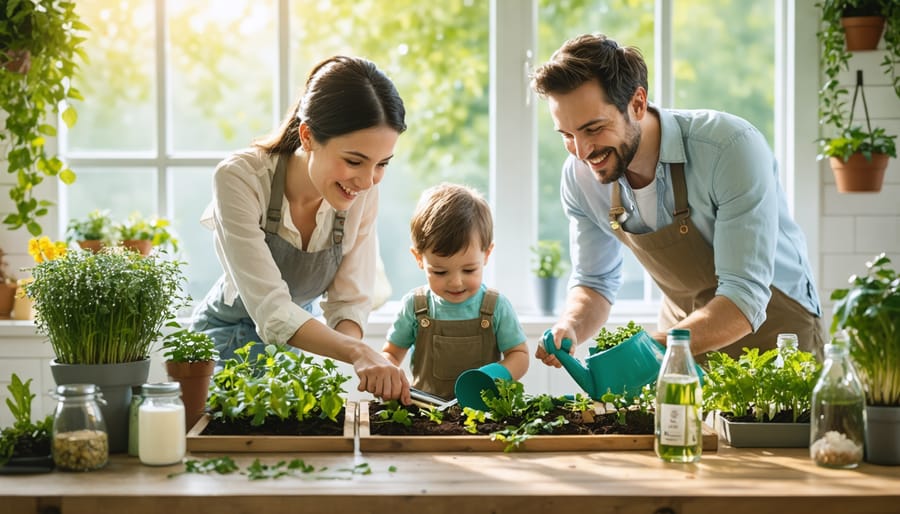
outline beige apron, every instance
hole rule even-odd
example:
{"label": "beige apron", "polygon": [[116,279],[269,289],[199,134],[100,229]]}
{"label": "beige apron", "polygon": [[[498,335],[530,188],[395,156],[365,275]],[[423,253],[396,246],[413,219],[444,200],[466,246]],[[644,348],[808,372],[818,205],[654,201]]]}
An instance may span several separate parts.
{"label": "beige apron", "polygon": [[418,328],[411,363],[413,377],[412,386],[444,398],[450,399],[455,397],[454,387],[457,377],[464,371],[482,366],[500,360],[500,355],[493,327],[492,319],[498,295],[497,291],[489,289],[485,292],[480,309],[480,317],[468,320],[444,320],[436,319],[428,315],[427,290],[423,287],[416,290],[414,305]]}
{"label": "beige apron", "polygon": [[[704,306],[714,298],[717,285],[713,250],[690,219],[683,163],[670,164],[675,207],[673,223],[654,232],[643,234],[626,233],[617,219],[624,211],[619,182],[613,184],[609,221],[614,234],[626,246],[630,248],[638,260],[651,276],[664,294],[658,324],[659,331],[666,331],[695,310]],[[767,349],[776,348],[777,334],[787,332],[798,334],[800,348],[807,351],[820,351],[824,343],[824,334],[820,319],[777,288],[770,286],[772,295],[766,310],[766,320],[755,332],[720,350],[738,358],[744,347]]]}

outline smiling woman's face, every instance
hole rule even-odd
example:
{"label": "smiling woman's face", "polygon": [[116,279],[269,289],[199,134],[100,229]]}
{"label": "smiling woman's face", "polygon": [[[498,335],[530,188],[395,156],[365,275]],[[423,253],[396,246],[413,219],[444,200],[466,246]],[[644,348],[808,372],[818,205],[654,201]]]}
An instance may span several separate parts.
{"label": "smiling woman's face", "polygon": [[308,172],[313,185],[331,206],[339,210],[347,210],[360,192],[367,190],[381,181],[388,163],[392,157],[399,134],[396,130],[387,126],[377,126],[356,131],[329,139],[325,144],[319,144],[313,140],[309,131],[301,127],[301,137],[304,141],[304,148],[308,148]]}

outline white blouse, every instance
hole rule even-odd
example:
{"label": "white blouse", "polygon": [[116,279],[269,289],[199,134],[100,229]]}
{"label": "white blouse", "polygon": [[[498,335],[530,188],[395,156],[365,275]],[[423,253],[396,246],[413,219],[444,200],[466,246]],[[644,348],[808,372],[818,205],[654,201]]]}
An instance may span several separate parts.
{"label": "white blouse", "polygon": [[[265,242],[265,214],[269,201],[276,160],[263,151],[253,148],[232,154],[217,166],[213,179],[213,200],[201,216],[201,224],[214,231],[215,250],[225,273],[224,300],[230,306],[239,294],[263,341],[270,343],[285,343],[312,315],[294,303]],[[379,190],[374,187],[359,194],[352,204],[345,221],[341,264],[320,305],[329,326],[333,327],[345,319],[355,321],[365,332],[376,272],[377,247],[376,220]],[[323,199],[316,215],[316,227],[307,246],[307,251],[315,252],[332,246],[331,233],[335,209]],[[282,221],[277,233],[296,248],[302,248],[302,237],[293,223],[287,198],[282,202]]]}

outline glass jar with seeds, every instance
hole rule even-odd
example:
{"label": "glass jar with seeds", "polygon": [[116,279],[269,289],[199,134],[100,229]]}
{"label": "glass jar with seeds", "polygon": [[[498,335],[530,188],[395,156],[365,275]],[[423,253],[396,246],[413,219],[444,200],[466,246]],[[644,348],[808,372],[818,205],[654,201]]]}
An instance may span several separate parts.
{"label": "glass jar with seeds", "polygon": [[58,386],[56,392],[58,402],[54,416],[52,453],[55,466],[61,470],[78,471],[88,471],[102,468],[108,462],[108,439],[106,426],[98,402],[104,402],[99,388],[93,384],[69,384]]}

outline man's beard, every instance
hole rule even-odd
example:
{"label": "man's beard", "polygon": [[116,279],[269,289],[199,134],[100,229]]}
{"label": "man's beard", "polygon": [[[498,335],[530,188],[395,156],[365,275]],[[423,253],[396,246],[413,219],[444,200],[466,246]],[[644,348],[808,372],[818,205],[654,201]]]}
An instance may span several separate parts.
{"label": "man's beard", "polygon": [[[638,123],[631,123],[626,113],[626,122],[627,124],[626,137],[631,136],[630,140],[626,140],[617,148],[612,148],[612,154],[615,158],[615,166],[611,173],[604,176],[598,175],[598,180],[604,184],[608,184],[618,180],[625,176],[628,167],[634,158],[640,143],[641,137],[641,132]],[[608,150],[606,149],[597,149],[588,156],[588,161]]]}

